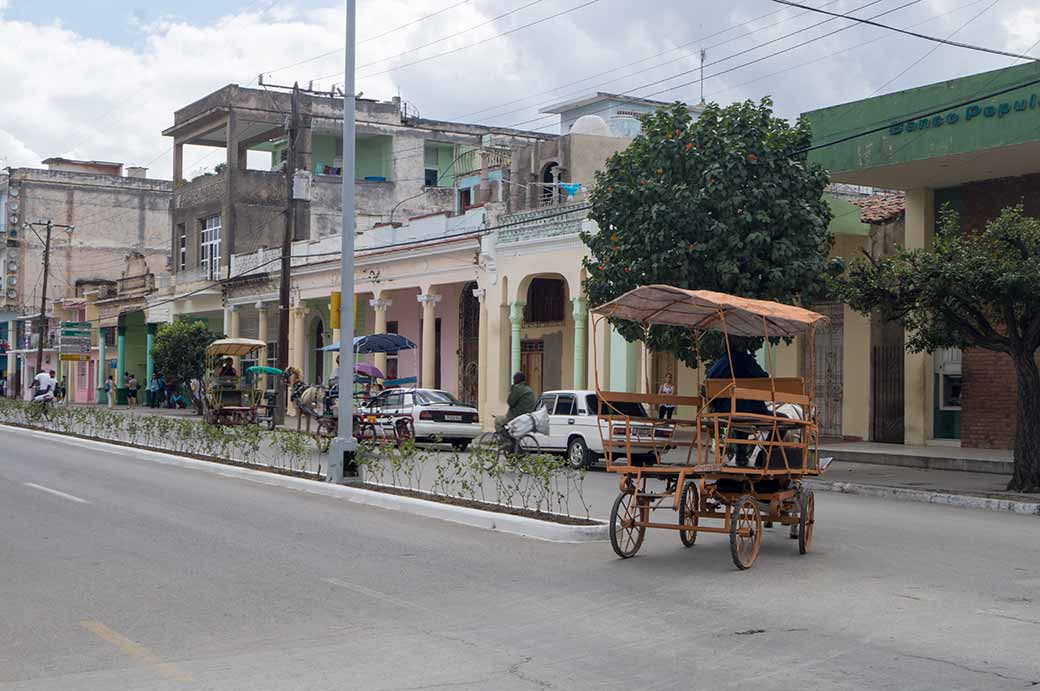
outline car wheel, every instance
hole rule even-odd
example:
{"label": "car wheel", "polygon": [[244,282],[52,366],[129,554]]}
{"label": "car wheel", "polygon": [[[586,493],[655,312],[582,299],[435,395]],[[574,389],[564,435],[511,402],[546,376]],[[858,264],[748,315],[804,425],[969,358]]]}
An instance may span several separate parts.
{"label": "car wheel", "polygon": [[459,440],[453,440],[451,443],[452,448],[457,451],[461,452],[466,450],[470,444],[470,440],[464,439]]}
{"label": "car wheel", "polygon": [[582,437],[574,437],[569,441],[567,449],[567,459],[572,468],[577,469],[587,468],[590,463],[590,454],[586,443]]}

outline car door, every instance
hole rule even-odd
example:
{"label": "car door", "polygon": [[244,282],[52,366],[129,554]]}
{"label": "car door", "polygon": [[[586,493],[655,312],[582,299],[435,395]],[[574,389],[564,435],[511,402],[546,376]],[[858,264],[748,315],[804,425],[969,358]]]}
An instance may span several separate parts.
{"label": "car door", "polygon": [[542,434],[535,432],[534,435],[540,446],[544,449],[550,448],[552,428],[552,415],[556,400],[556,394],[543,394],[539,399],[536,405],[536,410],[540,409],[544,409],[549,413],[550,419],[550,434]]}
{"label": "car door", "polygon": [[549,447],[553,449],[565,449],[571,435],[575,431],[577,420],[577,399],[574,393],[560,393],[557,397],[554,409],[550,417],[550,432]]}

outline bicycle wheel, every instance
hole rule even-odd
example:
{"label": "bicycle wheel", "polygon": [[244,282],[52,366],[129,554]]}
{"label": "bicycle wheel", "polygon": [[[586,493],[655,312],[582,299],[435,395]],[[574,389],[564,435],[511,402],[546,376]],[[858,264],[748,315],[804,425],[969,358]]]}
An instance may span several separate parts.
{"label": "bicycle wheel", "polygon": [[516,447],[519,453],[528,454],[536,454],[540,453],[540,445],[534,435],[529,433],[519,438],[516,442]]}

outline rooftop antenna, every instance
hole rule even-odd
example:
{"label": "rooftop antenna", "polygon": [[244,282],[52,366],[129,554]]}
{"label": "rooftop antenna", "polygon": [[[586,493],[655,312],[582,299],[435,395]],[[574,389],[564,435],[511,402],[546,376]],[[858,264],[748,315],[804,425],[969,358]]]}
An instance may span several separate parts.
{"label": "rooftop antenna", "polygon": [[705,104],[704,97],[704,66],[706,58],[706,50],[702,49],[700,51],[700,100],[701,104]]}

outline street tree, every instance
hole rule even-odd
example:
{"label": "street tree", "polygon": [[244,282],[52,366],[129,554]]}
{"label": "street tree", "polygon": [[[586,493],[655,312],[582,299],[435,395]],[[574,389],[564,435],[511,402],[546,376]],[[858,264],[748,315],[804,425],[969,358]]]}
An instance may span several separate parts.
{"label": "street tree", "polygon": [[152,353],[156,371],[161,372],[166,379],[184,383],[201,378],[204,371],[206,347],[219,337],[211,331],[206,323],[198,321],[179,320],[169,324],[163,325],[155,336]]}
{"label": "street tree", "polygon": [[943,348],[980,348],[1008,355],[1016,376],[1017,408],[1013,474],[1007,489],[1022,492],[1040,492],[1040,374],[1035,357],[1040,344],[1040,219],[1025,216],[1021,205],[1007,208],[982,229],[962,229],[959,218],[949,207],[943,208],[933,244],[926,249],[900,250],[893,256],[878,259],[862,258],[852,263],[837,292],[855,309],[865,314],[878,312],[883,318],[901,321],[908,331],[907,348],[914,352],[931,352]]}
{"label": "street tree", "polygon": [[[587,277],[584,288],[592,307],[601,305],[640,285],[661,283],[689,289],[705,289],[789,303],[805,302],[821,295],[827,284],[830,210],[822,195],[829,177],[822,167],[808,162],[804,149],[812,142],[809,122],[802,117],[793,124],[774,115],[770,98],[757,103],[747,101],[724,107],[710,103],[696,120],[680,102],[644,117],[642,132],[627,148],[611,157],[597,176],[590,196],[592,217],[600,231],[581,235],[591,253],[584,263]],[[674,327],[654,327],[646,335],[638,324],[618,322],[613,325],[628,341],[645,340],[651,350],[673,352],[690,367],[696,364],[691,333]]]}

